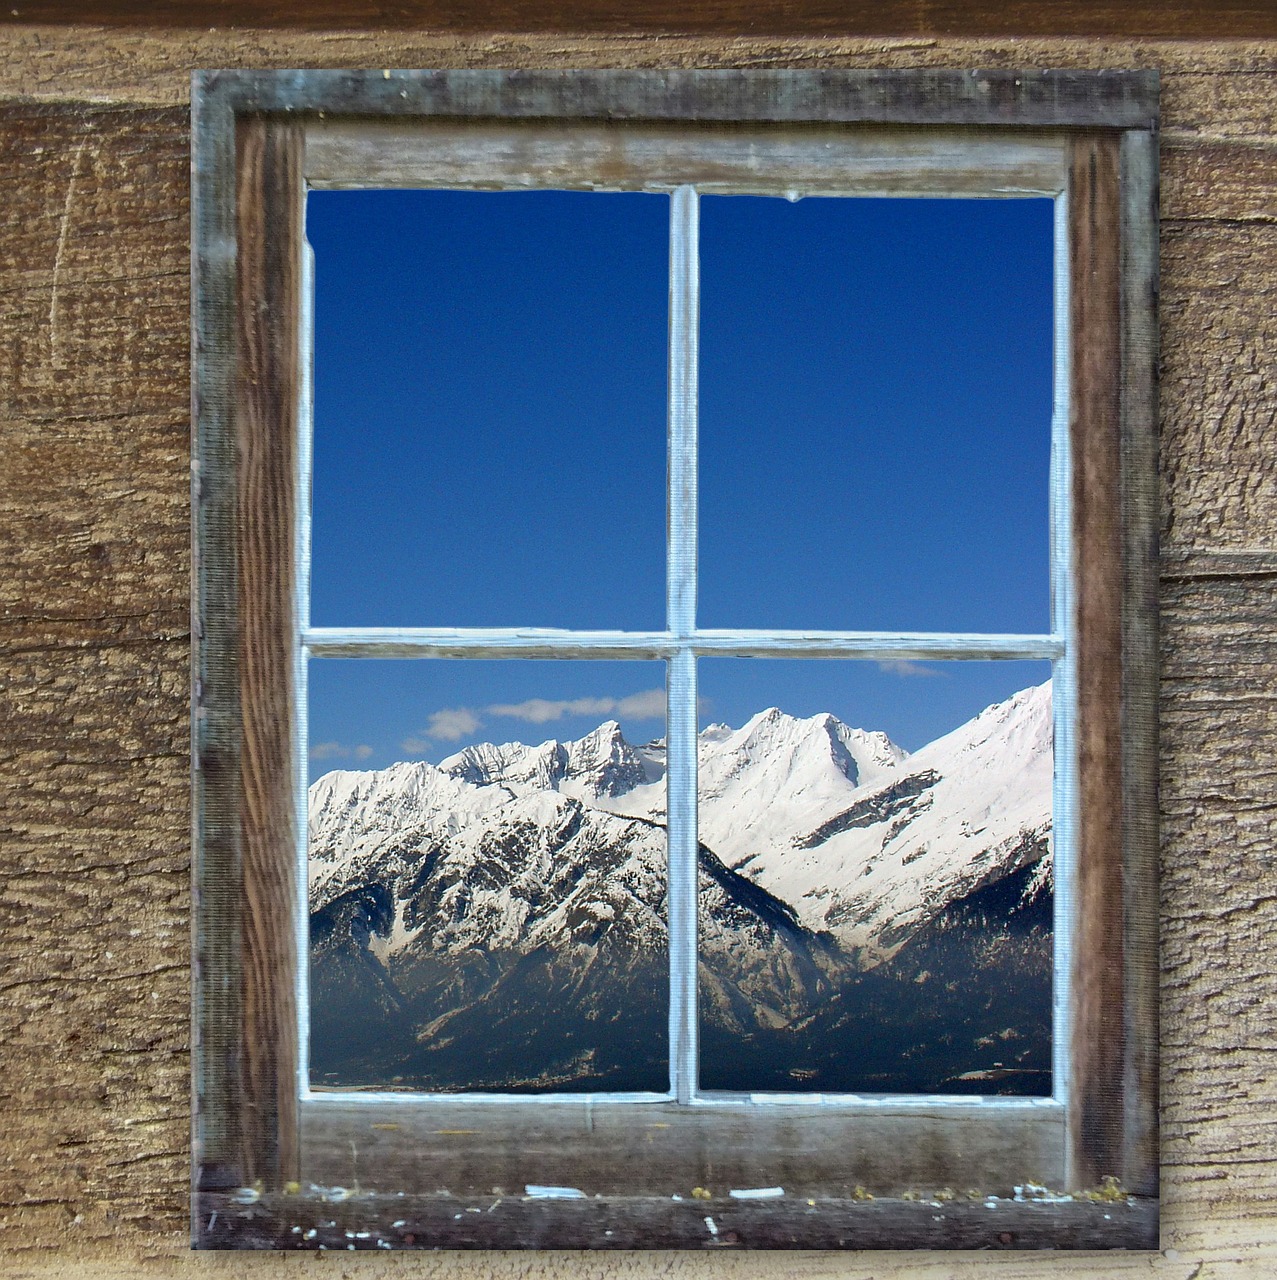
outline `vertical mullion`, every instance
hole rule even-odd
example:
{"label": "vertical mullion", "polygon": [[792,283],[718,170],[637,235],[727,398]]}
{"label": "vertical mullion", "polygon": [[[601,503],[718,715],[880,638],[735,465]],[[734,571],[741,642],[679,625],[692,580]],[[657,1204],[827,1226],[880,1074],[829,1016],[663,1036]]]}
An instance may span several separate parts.
{"label": "vertical mullion", "polygon": [[308,652],[303,637],[310,627],[311,507],[313,440],[314,296],[314,251],[308,240],[303,239],[299,335],[296,502],[295,515],[295,561],[294,730],[297,857],[296,970],[298,1029],[297,1085],[299,1098],[309,1094],[309,1039],[310,1027],[308,832]]}
{"label": "vertical mullion", "polygon": [[1076,663],[1072,576],[1072,469],[1070,435],[1071,328],[1070,323],[1069,199],[1067,191],[1057,196],[1054,203],[1053,288],[1053,399],[1050,490],[1051,549],[1051,633],[1064,638],[1064,652],[1052,665],[1053,770],[1052,825],[1054,900],[1052,1067],[1053,1097],[1067,1106],[1070,1083],[1070,1052],[1073,871],[1075,855],[1077,767],[1074,730]]}
{"label": "vertical mullion", "polygon": [[679,186],[671,196],[668,449],[667,627],[679,643],[668,668],[667,705],[668,917],[670,976],[670,1090],[680,1104],[691,1102],[697,1093],[698,1067],[697,962],[697,728],[696,659],[690,642],[695,626],[697,574],[697,398],[699,298],[698,199],[694,186]]}

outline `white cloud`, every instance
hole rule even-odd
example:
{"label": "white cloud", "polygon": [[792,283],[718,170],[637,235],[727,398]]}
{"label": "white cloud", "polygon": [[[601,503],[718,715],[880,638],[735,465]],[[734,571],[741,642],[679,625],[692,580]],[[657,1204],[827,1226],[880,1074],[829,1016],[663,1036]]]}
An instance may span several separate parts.
{"label": "white cloud", "polygon": [[531,699],[515,704],[495,704],[485,708],[488,715],[517,719],[536,724],[545,724],[570,716],[594,716],[619,715],[634,719],[663,719],[665,712],[665,690],[653,689],[619,698],[596,697],[565,700]]}
{"label": "white cloud", "polygon": [[374,753],[374,748],[367,744],[345,745],[337,741],[329,741],[311,745],[308,754],[310,760],[318,762],[335,759],[354,759],[360,761],[370,758]]}
{"label": "white cloud", "polygon": [[662,687],[627,696],[619,701],[615,709],[618,714],[629,718],[645,720],[652,719],[663,719],[666,714],[666,692]]}
{"label": "white cloud", "polygon": [[[475,733],[482,728],[486,717],[508,718],[539,725],[554,722],[569,716],[601,717],[617,715],[636,720],[663,719],[665,714],[665,690],[657,688],[618,698],[596,697],[562,700],[535,698],[512,704],[493,704],[483,708],[454,707],[442,709],[431,714],[426,727],[400,742],[401,750],[414,755],[427,754],[438,742],[456,742]],[[325,748],[337,744],[321,744]]]}
{"label": "white cloud", "polygon": [[621,698],[599,697],[559,700],[535,698],[512,704],[493,704],[483,708],[454,707],[442,709],[431,714],[426,727],[404,739],[400,745],[403,751],[416,755],[428,753],[437,742],[454,742],[474,734],[482,728],[486,717],[508,718],[539,725],[554,722],[569,716],[601,717],[615,715],[637,720],[663,719],[665,714],[665,691],[659,688],[639,692]]}
{"label": "white cloud", "polygon": [[551,700],[535,698],[516,704],[493,704],[486,709],[490,715],[506,718],[513,718],[536,724],[543,724],[558,720],[569,715],[606,715],[616,707],[616,700],[608,698],[584,698],[572,700]]}
{"label": "white cloud", "polygon": [[429,749],[429,741],[441,741],[454,742],[473,733],[482,726],[482,720],[473,710],[463,707],[442,709],[431,714],[427,726],[416,735],[405,740],[401,745],[404,750],[416,753]]}
{"label": "white cloud", "polygon": [[922,678],[938,677],[941,672],[917,660],[903,659],[885,659],[876,661],[876,666],[883,672],[903,677]]}

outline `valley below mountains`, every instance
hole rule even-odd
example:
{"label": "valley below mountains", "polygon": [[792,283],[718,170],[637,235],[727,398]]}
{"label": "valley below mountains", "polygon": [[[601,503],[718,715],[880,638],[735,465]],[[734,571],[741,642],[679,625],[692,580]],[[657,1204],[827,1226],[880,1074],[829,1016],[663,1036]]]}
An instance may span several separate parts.
{"label": "valley below mountains", "polygon": [[[1052,724],[1050,683],[1020,692],[915,753],[826,715],[799,719],[769,708],[738,729],[711,725],[698,742],[701,1083],[706,1090],[1040,1095],[1050,1092],[1052,965]],[[314,1087],[505,1091],[666,1091],[668,979],[664,744],[631,744],[611,720],[577,741],[473,745],[438,764],[400,763],[380,771],[331,771],[309,793],[310,1059]]]}

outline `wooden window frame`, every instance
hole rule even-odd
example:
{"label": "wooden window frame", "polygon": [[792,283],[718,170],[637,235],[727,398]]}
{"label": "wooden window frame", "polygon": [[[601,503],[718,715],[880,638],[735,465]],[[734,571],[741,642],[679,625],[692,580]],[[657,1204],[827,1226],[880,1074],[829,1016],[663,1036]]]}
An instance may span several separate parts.
{"label": "wooden window frame", "polygon": [[[212,72],[193,76],[193,961],[193,1242],[200,1248],[599,1247],[1155,1248],[1157,1244],[1157,74],[1144,72],[785,71],[495,72]],[[892,1098],[703,1106],[580,1099],[325,1097],[308,1093],[301,1051],[306,940],[298,635],[307,622],[300,507],[309,394],[305,185],[478,185],[477,171],[504,185],[820,191],[833,154],[844,161],[827,189],[841,194],[987,194],[1001,182],[1048,193],[1056,164],[1069,322],[1056,345],[1067,415],[1055,445],[1070,456],[1061,519],[1070,561],[1052,632],[1069,632],[1071,866],[1056,896],[1064,1038],[1056,1037],[1068,1084],[1051,1100]],[[403,632],[382,639],[418,656],[672,656],[687,635]],[[772,633],[755,639],[759,654],[1013,657],[984,637]],[[1085,1191],[1110,1180],[1108,1198],[1014,1198],[1017,1183]],[[752,651],[741,633],[695,632],[697,652]],[[366,652],[367,635],[313,634],[312,651]],[[580,1186],[583,1199],[525,1197],[528,1183]],[[727,1188],[784,1185],[779,1199],[731,1200]]]}

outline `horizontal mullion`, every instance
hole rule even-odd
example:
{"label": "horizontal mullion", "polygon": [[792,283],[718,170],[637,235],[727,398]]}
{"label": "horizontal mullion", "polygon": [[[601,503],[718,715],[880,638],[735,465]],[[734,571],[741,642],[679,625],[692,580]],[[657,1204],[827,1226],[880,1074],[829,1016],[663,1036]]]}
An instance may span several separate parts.
{"label": "horizontal mullion", "polygon": [[651,658],[665,656],[676,647],[673,637],[667,632],[634,632],[525,628],[467,628],[455,629],[375,627],[350,628],[307,628],[301,632],[301,642],[312,656],[396,658],[500,657]]}
{"label": "horizontal mullion", "polygon": [[1063,637],[1042,634],[941,633],[811,631],[699,630],[689,639],[692,646],[700,656],[725,655],[749,657],[811,657],[880,658],[927,660],[965,659],[1052,659],[1062,656],[1065,650]]}
{"label": "horizontal mullion", "polygon": [[424,658],[436,657],[661,658],[688,647],[700,656],[785,657],[940,660],[1017,659],[1057,659],[1066,652],[1063,637],[1046,634],[935,633],[823,631],[697,630],[681,637],[670,631],[638,632],[524,628],[304,628],[300,640],[313,657]]}

